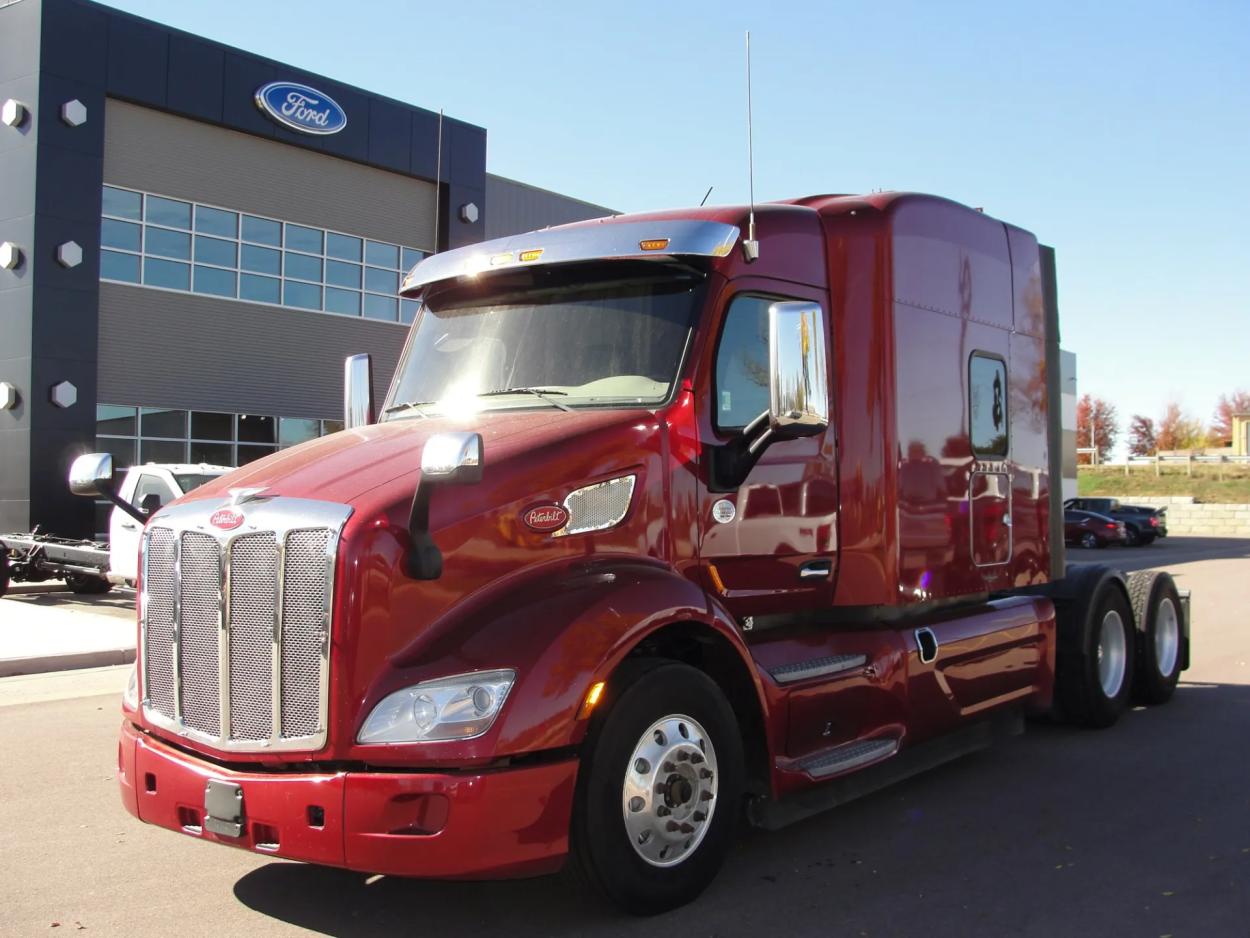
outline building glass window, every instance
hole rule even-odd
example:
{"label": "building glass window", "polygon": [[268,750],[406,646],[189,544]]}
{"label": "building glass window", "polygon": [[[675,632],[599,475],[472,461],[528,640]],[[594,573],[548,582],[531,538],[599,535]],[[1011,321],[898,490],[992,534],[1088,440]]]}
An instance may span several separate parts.
{"label": "building glass window", "polygon": [[194,440],[223,441],[232,441],[234,437],[234,415],[230,413],[208,412],[197,411],[191,413],[191,435]]}
{"label": "building glass window", "polygon": [[291,418],[282,417],[279,422],[279,444],[284,447],[295,445],[317,438],[320,434],[320,421],[313,419]]}
{"label": "building glass window", "polygon": [[398,300],[399,277],[426,256],[425,252],[401,245],[366,240],[361,237],[105,185],[101,226],[101,279],[199,293],[246,301],[410,323],[418,304]]}
{"label": "building glass window", "polygon": [[108,186],[103,187],[103,215],[138,221],[142,218],[142,198],[140,193]]}
{"label": "building glass window", "polygon": [[156,437],[170,439],[185,439],[187,431],[187,412],[182,410],[173,410],[160,408],[142,407],[140,413],[140,436],[147,438]]}
{"label": "building glass window", "polygon": [[273,220],[253,216],[243,215],[242,220],[242,236],[243,240],[276,247],[281,245],[281,223]]}
{"label": "building glass window", "polygon": [[149,195],[146,199],[144,218],[148,223],[173,228],[189,230],[191,226],[191,207],[190,203]]}
{"label": "building glass window", "polygon": [[101,252],[101,279],[140,284],[140,257],[136,255],[130,255],[106,250]]}
{"label": "building glass window", "polygon": [[276,430],[275,419],[271,416],[247,415],[240,415],[238,419],[238,438],[240,442],[259,443],[272,443],[276,441]]}
{"label": "building glass window", "polygon": [[139,463],[175,463],[180,464],[187,462],[187,444],[183,441],[157,440],[141,439],[139,443]]}
{"label": "building glass window", "polygon": [[137,408],[113,405],[101,404],[96,406],[97,418],[97,434],[103,434],[125,436],[136,436],[138,427],[137,418]]}
{"label": "building glass window", "polygon": [[143,283],[147,285],[179,290],[188,290],[190,285],[190,269],[189,265],[147,257],[144,262]]}

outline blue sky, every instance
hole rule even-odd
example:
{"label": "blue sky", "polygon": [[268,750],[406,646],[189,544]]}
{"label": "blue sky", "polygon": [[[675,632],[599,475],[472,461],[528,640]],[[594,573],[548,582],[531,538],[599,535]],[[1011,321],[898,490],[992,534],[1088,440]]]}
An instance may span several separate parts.
{"label": "blue sky", "polygon": [[757,199],[902,188],[946,195],[1031,230],[1057,249],[1063,343],[1079,355],[1079,388],[1114,402],[1125,424],[1134,411],[1157,417],[1170,397],[1207,422],[1218,396],[1250,382],[1250,2],[1124,2],[1025,4],[957,2],[791,3],[404,3],[399,0],[278,2],[114,0],[113,6],[487,127],[489,171],[626,211],[697,204],[710,184],[713,202],[746,201],[743,31],[752,30]]}

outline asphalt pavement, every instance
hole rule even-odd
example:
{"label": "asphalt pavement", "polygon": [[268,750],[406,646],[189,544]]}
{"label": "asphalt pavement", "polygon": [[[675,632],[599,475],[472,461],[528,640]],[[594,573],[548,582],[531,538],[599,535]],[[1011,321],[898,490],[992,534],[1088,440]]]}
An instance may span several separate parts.
{"label": "asphalt pavement", "polygon": [[1008,936],[1189,936],[1245,938],[1250,932],[1250,631],[1245,602],[1250,583],[1250,539],[1173,538],[1139,550],[1073,551],[1070,559],[1169,567],[1193,594],[1194,661],[1170,705],[1134,710],[1110,731],[1084,731],[1037,722],[1024,736],[777,833],[744,832],[722,873],[699,901],[656,920],[623,917],[563,877],[501,883],[440,883],[373,877],[279,861],[142,825],[122,810],[114,779],[122,668],[5,679],[0,688],[0,935],[124,936],[417,935],[689,935]]}

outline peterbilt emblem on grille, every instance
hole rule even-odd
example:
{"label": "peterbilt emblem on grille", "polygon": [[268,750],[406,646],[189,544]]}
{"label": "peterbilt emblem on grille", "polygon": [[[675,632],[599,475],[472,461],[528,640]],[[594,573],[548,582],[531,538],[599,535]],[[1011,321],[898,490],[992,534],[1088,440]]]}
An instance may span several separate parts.
{"label": "peterbilt emblem on grille", "polygon": [[546,504],[531,507],[523,513],[522,519],[527,526],[536,531],[543,532],[551,532],[561,529],[567,524],[569,517],[567,510],[560,505]]}
{"label": "peterbilt emblem on grille", "polygon": [[232,530],[237,528],[242,525],[245,519],[244,515],[241,513],[229,508],[223,508],[214,512],[210,517],[209,522],[212,526],[224,530]]}

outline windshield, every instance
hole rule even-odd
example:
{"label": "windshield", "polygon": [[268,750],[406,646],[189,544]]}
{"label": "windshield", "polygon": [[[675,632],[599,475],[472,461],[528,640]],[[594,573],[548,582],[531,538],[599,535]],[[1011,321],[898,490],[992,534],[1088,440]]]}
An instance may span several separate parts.
{"label": "windshield", "polygon": [[192,474],[176,473],[175,478],[180,489],[184,494],[220,477],[220,474]]}
{"label": "windshield", "polygon": [[453,412],[536,407],[573,408],[591,406],[659,404],[669,397],[703,292],[703,276],[687,269],[618,262],[607,264],[510,272],[476,284],[437,291],[426,298],[402,362],[387,411],[390,418]]}

